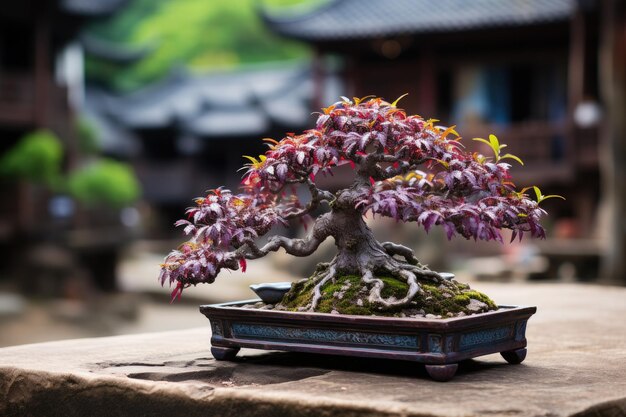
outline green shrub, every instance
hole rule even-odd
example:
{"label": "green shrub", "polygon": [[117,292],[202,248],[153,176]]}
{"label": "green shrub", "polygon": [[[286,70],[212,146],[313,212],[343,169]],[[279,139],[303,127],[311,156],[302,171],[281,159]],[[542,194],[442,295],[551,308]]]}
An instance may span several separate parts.
{"label": "green shrub", "polygon": [[55,134],[46,130],[40,130],[28,134],[24,137],[0,159],[0,175],[31,181],[37,183],[41,183],[51,186],[56,186],[60,179],[61,167],[63,155],[63,150],[61,142]]}
{"label": "green shrub", "polygon": [[77,119],[75,128],[76,128],[79,149],[83,153],[89,155],[97,154],[101,150],[100,141],[100,133],[94,124],[88,119],[82,116]]}
{"label": "green shrub", "polygon": [[127,164],[108,159],[102,159],[93,163],[71,173],[68,179],[68,187],[70,194],[80,202],[89,206],[93,206],[103,204],[111,207],[118,208],[131,204],[139,198],[140,192],[140,186],[131,167]]}

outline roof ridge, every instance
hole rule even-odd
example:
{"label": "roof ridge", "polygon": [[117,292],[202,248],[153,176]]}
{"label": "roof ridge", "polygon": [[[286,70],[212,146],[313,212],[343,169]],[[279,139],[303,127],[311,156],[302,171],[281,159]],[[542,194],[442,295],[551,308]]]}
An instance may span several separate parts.
{"label": "roof ridge", "polygon": [[329,0],[328,2],[317,7],[313,9],[308,13],[304,13],[299,15],[293,15],[289,16],[285,14],[286,15],[274,14],[268,13],[269,8],[261,6],[259,9],[259,13],[263,21],[267,23],[275,22],[278,23],[296,23],[300,21],[306,20],[316,16],[344,1],[345,0]]}
{"label": "roof ridge", "polygon": [[262,14],[263,21],[275,32],[285,36],[310,42],[320,42],[344,39],[367,39],[404,34],[435,33],[482,29],[482,28],[532,25],[567,20],[576,6],[576,0],[439,0],[435,2],[427,0],[395,0],[391,1],[367,0],[333,0],[323,6],[308,13],[285,18]]}

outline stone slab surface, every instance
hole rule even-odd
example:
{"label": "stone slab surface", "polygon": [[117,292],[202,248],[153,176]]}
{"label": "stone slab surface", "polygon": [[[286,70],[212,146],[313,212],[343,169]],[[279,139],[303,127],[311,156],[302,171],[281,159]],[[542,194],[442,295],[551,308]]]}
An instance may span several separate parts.
{"label": "stone slab surface", "polygon": [[405,362],[277,352],[241,350],[235,362],[217,362],[211,356],[209,348],[209,326],[192,330],[65,341],[12,347],[0,349],[0,416],[380,416],[626,416],[626,288],[562,284],[475,284],[475,288],[486,292],[501,304],[538,305],[538,312],[529,322],[527,333],[529,343],[527,360],[521,365],[509,365],[497,354],[462,363],[454,380],[444,383],[431,382],[421,364]]}

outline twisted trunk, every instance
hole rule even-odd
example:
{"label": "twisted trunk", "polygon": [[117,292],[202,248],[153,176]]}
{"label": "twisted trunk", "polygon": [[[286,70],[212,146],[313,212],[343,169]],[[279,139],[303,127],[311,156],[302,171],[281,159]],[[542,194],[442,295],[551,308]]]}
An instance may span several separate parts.
{"label": "twisted trunk", "polygon": [[[338,253],[326,268],[312,278],[317,281],[309,309],[314,311],[322,295],[322,288],[329,281],[344,275],[359,275],[364,283],[370,287],[369,301],[383,309],[395,308],[408,305],[421,290],[417,277],[429,278],[434,281],[441,281],[440,275],[417,263],[410,248],[391,243],[379,243],[363,219],[362,213],[354,208],[359,184],[357,181],[353,187],[339,192],[331,211],[318,219],[314,229],[314,235],[334,238]],[[406,295],[402,299],[383,298],[381,294],[384,284],[382,280],[375,278],[377,274],[394,276],[399,279],[406,281],[409,287]],[[394,255],[404,256],[405,261],[397,260]]]}
{"label": "twisted trunk", "polygon": [[[309,310],[314,311],[322,296],[322,289],[329,281],[333,281],[338,277],[348,275],[358,275],[370,289],[369,302],[382,310],[407,306],[421,290],[417,277],[452,286],[437,273],[420,264],[409,248],[391,242],[379,243],[363,219],[363,213],[355,208],[358,198],[370,188],[369,179],[379,168],[374,165],[366,163],[357,173],[357,178],[350,188],[338,191],[331,204],[331,211],[319,217],[316,221],[310,234],[305,239],[292,239],[281,236],[272,237],[265,246],[259,248],[251,241],[239,249],[240,253],[233,256],[232,260],[236,269],[236,260],[239,255],[249,259],[255,259],[282,248],[289,254],[296,256],[307,256],[313,253],[326,238],[333,237],[337,248],[337,255],[330,263],[321,265],[311,278],[315,284]],[[383,298],[381,294],[385,284],[375,276],[393,276],[400,280],[404,280],[408,285],[408,290],[405,296],[399,299],[393,297]],[[313,206],[321,201],[314,197]],[[397,259],[395,255],[403,257],[404,261]],[[324,195],[325,202],[329,200],[328,196]]]}
{"label": "twisted trunk", "polygon": [[359,274],[365,269],[372,269],[389,259],[389,255],[382,246],[375,238],[371,230],[365,223],[361,214],[355,210],[333,210],[328,218],[329,226],[329,235],[333,237],[338,251],[333,263],[337,271],[344,274]]}

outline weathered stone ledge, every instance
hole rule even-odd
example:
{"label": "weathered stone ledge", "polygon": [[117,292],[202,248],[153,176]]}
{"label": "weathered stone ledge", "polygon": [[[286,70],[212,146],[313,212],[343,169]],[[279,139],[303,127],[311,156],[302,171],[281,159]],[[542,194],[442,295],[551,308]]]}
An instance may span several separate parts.
{"label": "weathered stone ledge", "polygon": [[547,284],[476,284],[476,288],[485,292],[502,304],[537,305],[539,310],[528,325],[529,355],[523,365],[509,366],[497,354],[462,363],[455,380],[445,383],[431,382],[422,366],[414,363],[289,353],[242,350],[236,362],[217,362],[210,356],[208,327],[182,331],[34,344],[0,349],[0,416],[13,416],[347,416],[626,416],[626,288]]}

